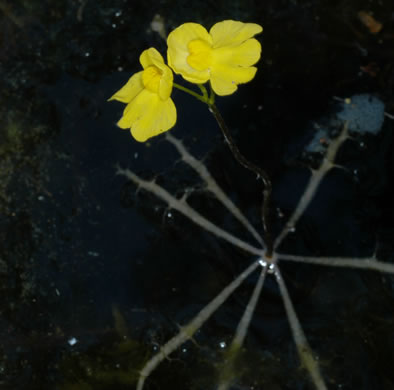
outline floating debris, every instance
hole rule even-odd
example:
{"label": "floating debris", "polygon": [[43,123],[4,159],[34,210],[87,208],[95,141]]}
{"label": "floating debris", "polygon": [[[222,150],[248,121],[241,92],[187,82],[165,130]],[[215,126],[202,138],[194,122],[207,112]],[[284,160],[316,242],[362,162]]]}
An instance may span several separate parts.
{"label": "floating debris", "polygon": [[155,14],[153,19],[150,25],[151,30],[158,33],[162,39],[163,38],[165,41],[167,38],[167,34],[166,32],[164,19],[161,15],[157,14]]}
{"label": "floating debris", "polygon": [[68,340],[68,344],[71,346],[75,346],[73,345],[77,344],[78,340],[74,337],[72,337]]}
{"label": "floating debris", "polygon": [[377,21],[372,15],[365,11],[359,11],[358,13],[358,17],[362,24],[363,24],[367,27],[371,34],[375,34],[379,33],[382,29],[383,28],[383,24]]}

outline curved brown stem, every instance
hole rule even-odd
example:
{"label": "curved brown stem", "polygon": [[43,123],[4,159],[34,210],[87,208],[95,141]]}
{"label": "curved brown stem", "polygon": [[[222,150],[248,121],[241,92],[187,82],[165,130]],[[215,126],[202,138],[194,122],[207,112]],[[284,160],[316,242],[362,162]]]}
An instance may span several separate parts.
{"label": "curved brown stem", "polygon": [[263,194],[263,200],[261,210],[261,215],[265,236],[266,246],[267,244],[266,252],[266,256],[271,257],[273,250],[273,245],[270,227],[270,208],[272,188],[271,180],[265,171],[258,166],[248,160],[239,150],[224,120],[219,111],[214,103],[209,104],[209,109],[215,118],[233,155],[238,162],[243,166],[256,174],[260,178],[262,179],[264,185]]}

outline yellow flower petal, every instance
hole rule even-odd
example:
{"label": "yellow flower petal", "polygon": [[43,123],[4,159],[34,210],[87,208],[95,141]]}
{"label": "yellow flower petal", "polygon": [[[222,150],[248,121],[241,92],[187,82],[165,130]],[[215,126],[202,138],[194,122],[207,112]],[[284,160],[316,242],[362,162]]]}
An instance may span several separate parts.
{"label": "yellow flower petal", "polygon": [[164,60],[160,53],[154,48],[153,47],[143,51],[139,58],[140,62],[144,69],[148,68],[150,66],[155,66],[159,68],[160,70],[165,64],[164,65]]}
{"label": "yellow flower petal", "polygon": [[136,140],[140,142],[143,142],[150,138],[168,130],[176,124],[176,109],[172,100],[168,99],[164,101],[157,94],[145,89],[131,102],[127,106],[121,119],[118,123],[118,126],[124,129],[131,129],[131,133]]}
{"label": "yellow flower petal", "polygon": [[205,41],[201,40],[194,40],[188,43],[189,54],[186,60],[188,64],[193,68],[199,71],[209,70],[212,63],[212,50],[211,46],[206,43]]}
{"label": "yellow flower petal", "polygon": [[226,46],[218,48],[213,51],[213,60],[214,64],[217,63],[227,64],[228,66],[239,67],[237,66],[246,67],[253,65],[260,59],[261,53],[261,46],[259,42],[255,39],[249,39],[238,46]]}
{"label": "yellow flower petal", "polygon": [[165,69],[163,71],[162,76],[160,81],[159,90],[158,92],[161,99],[163,100],[167,100],[170,96],[172,91],[173,85],[173,73],[169,67],[165,65]]}
{"label": "yellow flower petal", "polygon": [[210,35],[212,36],[213,48],[236,45],[240,44],[250,38],[259,33],[263,30],[261,26],[257,24],[253,23],[244,23],[237,21],[230,20],[226,20],[215,24],[210,30]]}
{"label": "yellow flower petal", "polygon": [[[165,100],[169,98],[171,94],[173,85],[173,74],[171,70],[164,62],[164,60],[160,53],[154,48],[151,48],[146,50],[141,54],[140,58],[140,62],[144,69],[154,67],[160,71],[160,81],[158,85],[153,85],[152,83],[150,90],[154,92],[156,91],[159,95],[162,100]],[[146,80],[148,80],[148,72],[146,75]],[[154,72],[150,71],[152,74]]]}
{"label": "yellow flower petal", "polygon": [[187,59],[190,54],[189,45],[190,42],[198,40],[203,41],[206,45],[211,46],[212,44],[212,38],[204,27],[196,23],[184,23],[170,33],[167,39],[168,50],[167,54],[169,66],[173,69],[176,74],[181,74],[183,78],[192,83],[205,83],[209,78],[209,69],[201,70],[194,69],[188,62]]}
{"label": "yellow flower petal", "polygon": [[116,100],[124,103],[128,103],[136,97],[144,88],[142,80],[142,71],[133,75],[123,87],[112,96],[109,100]]}
{"label": "yellow flower petal", "polygon": [[256,67],[233,67],[227,66],[223,64],[217,63],[213,68],[211,72],[211,76],[210,80],[212,88],[217,95],[222,96],[229,95],[233,93],[237,90],[237,85],[248,82],[253,79],[256,73],[257,69]]}
{"label": "yellow flower petal", "polygon": [[160,83],[162,74],[161,75],[161,71],[155,66],[153,65],[144,69],[142,76],[142,79],[144,87],[152,92],[157,93],[158,93]]}

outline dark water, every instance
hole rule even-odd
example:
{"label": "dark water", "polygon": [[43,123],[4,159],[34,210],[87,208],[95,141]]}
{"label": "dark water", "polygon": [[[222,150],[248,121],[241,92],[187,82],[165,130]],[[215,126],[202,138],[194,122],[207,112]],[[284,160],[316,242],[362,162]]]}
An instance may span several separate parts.
{"label": "dark water", "polygon": [[[117,164],[148,178],[157,177],[157,183],[179,195],[187,187],[195,190],[189,202],[217,223],[243,239],[249,237],[210,196],[202,193],[199,178],[179,161],[175,150],[161,137],[141,145],[115,126],[124,106],[106,100],[139,68],[138,57],[144,49],[153,46],[165,54],[165,41],[149,27],[156,14],[162,15],[167,32],[184,22],[195,21],[208,27],[223,19],[259,22],[265,28],[261,38],[263,53],[256,78],[233,95],[217,102],[243,153],[268,171],[274,183],[274,229],[277,234],[284,221],[276,212],[289,216],[309,177],[306,165],[316,160],[301,154],[316,125],[327,123],[338,108],[338,98],[367,93],[380,98],[387,114],[394,114],[394,5],[392,1],[203,1],[190,3],[186,1],[0,1],[0,389],[133,389],[139,371],[146,359],[252,261],[249,256],[204,232],[151,195],[140,191],[115,173]],[[391,276],[370,272],[283,263],[282,271],[309,342],[317,355],[329,389],[394,389],[394,284]],[[393,263],[393,119],[387,116],[378,135],[358,135],[342,149],[337,161],[347,169],[330,172],[313,203],[280,250],[285,253],[327,256],[368,256],[376,250],[380,259]],[[307,389],[312,387],[299,362],[276,285],[268,279],[249,332],[234,389]],[[205,106],[176,90],[172,95],[178,110],[178,123],[170,133],[183,140],[194,154],[205,161],[212,174],[258,229],[261,189],[254,176],[237,165],[224,143],[216,124]],[[221,342],[229,343],[256,280],[252,276],[196,335],[196,343],[188,343],[174,354],[174,360],[164,362],[147,382],[146,389],[214,389],[222,353]],[[373,35],[357,16],[359,11],[371,12],[384,28]]]}

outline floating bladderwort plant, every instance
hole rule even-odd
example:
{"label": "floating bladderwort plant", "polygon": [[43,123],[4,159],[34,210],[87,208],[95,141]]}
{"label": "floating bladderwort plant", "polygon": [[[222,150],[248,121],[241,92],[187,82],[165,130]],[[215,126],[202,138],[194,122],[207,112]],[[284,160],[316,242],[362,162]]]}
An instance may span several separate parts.
{"label": "floating bladderwort plant", "polygon": [[[268,214],[271,191],[271,183],[269,177],[261,168],[250,162],[240,153],[225,122],[215,104],[215,95],[224,96],[234,93],[240,84],[252,81],[258,69],[253,66],[261,57],[261,45],[253,36],[262,32],[262,27],[258,24],[227,20],[216,24],[208,31],[198,23],[185,23],[170,33],[167,40],[168,46],[168,63],[175,73],[179,74],[186,80],[199,86],[201,94],[173,82],[173,76],[169,67],[165,64],[159,52],[153,48],[146,50],[140,55],[140,62],[144,70],[133,75],[125,85],[108,100],[119,100],[127,104],[122,117],[118,123],[119,127],[130,130],[135,140],[143,142],[172,128],[176,122],[176,109],[170,97],[173,86],[195,97],[207,105],[210,111],[214,116],[234,156],[238,162],[258,175],[264,182],[264,200],[262,210],[262,219],[266,236],[268,254],[272,255],[272,241],[268,224]],[[209,93],[203,84],[209,82]]]}
{"label": "floating bladderwort plant", "polygon": [[[233,367],[243,344],[267,274],[273,275],[278,285],[292,333],[302,365],[307,370],[316,389],[321,390],[327,389],[317,361],[303,331],[278,265],[281,260],[337,267],[361,268],[394,274],[394,265],[379,261],[374,255],[366,258],[322,257],[298,256],[279,252],[280,245],[295,228],[298,221],[313,199],[322,180],[329,171],[337,167],[335,161],[338,150],[349,136],[348,121],[344,121],[339,136],[333,140],[328,140],[324,158],[318,168],[311,170],[311,175],[304,192],[289,219],[276,238],[272,237],[269,223],[270,213],[271,182],[264,170],[252,163],[240,153],[225,122],[215,104],[215,95],[224,96],[234,93],[240,84],[252,81],[258,69],[253,66],[260,58],[261,46],[254,36],[262,31],[262,27],[256,24],[227,20],[216,24],[208,31],[197,23],[185,23],[170,33],[167,40],[168,48],[168,67],[156,49],[150,48],[142,53],[140,60],[143,70],[132,76],[126,85],[111,98],[128,104],[118,126],[130,130],[135,140],[144,141],[168,130],[176,124],[176,109],[170,97],[173,86],[189,94],[206,104],[216,120],[233,155],[239,163],[256,174],[263,182],[263,191],[261,213],[264,231],[261,236],[238,208],[219,186],[204,164],[190,154],[181,141],[167,133],[166,138],[176,149],[184,162],[198,174],[205,184],[208,191],[220,201],[257,241],[257,246],[252,245],[220,227],[206,218],[188,204],[186,197],[177,198],[155,182],[142,179],[130,170],[119,168],[118,173],[125,176],[141,188],[154,194],[170,207],[181,213],[203,229],[241,249],[254,258],[249,266],[229,284],[172,338],[160,348],[159,352],[146,362],[140,373],[137,390],[142,390],[146,380],[162,361],[196,333],[210,317],[245,280],[252,273],[260,268],[260,276],[239,323],[218,377],[218,390],[227,390],[237,377]],[[198,85],[201,94],[173,82],[172,70],[187,81]]]}

